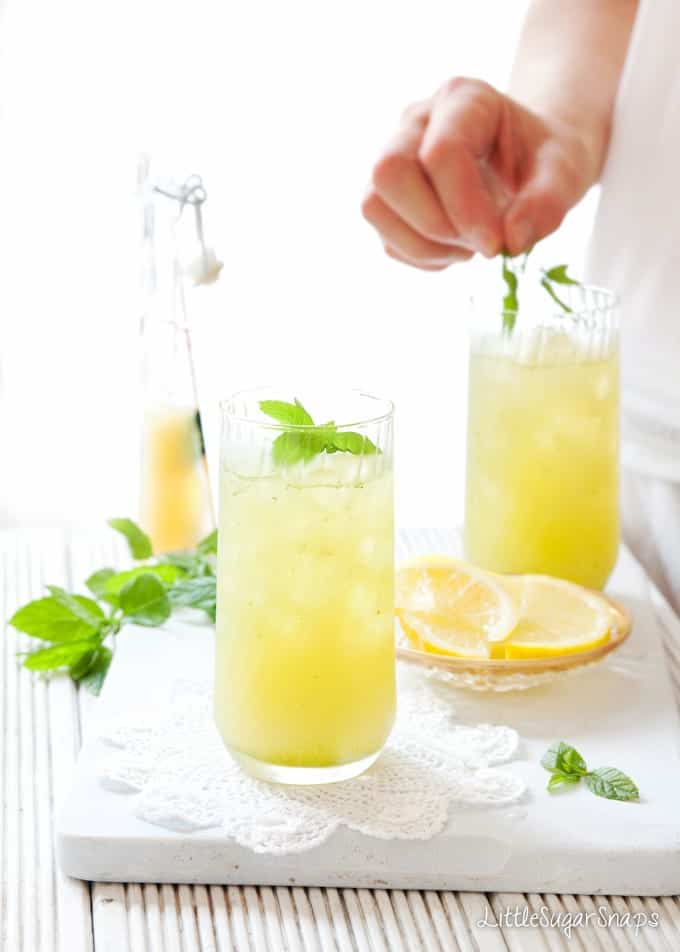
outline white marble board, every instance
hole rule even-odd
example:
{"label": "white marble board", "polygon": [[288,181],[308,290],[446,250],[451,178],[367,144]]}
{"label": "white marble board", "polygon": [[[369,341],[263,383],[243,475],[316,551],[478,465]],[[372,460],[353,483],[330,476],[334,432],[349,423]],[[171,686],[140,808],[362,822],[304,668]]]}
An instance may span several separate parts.
{"label": "white marble board", "polygon": [[[530,791],[523,804],[501,809],[452,808],[446,828],[431,841],[378,840],[341,828],[324,845],[304,853],[281,856],[254,853],[212,830],[178,834],[135,818],[128,797],[105,790],[95,778],[95,765],[101,754],[96,725],[131,708],[167,703],[176,680],[208,677],[212,660],[212,634],[208,629],[174,623],[171,632],[133,629],[119,635],[119,648],[80,754],[71,790],[58,811],[56,825],[58,857],[63,870],[74,877],[98,881],[333,886],[445,889],[507,892],[657,895],[680,893],[680,727],[648,581],[631,556],[624,550],[608,590],[626,604],[634,616],[634,632],[626,645],[601,665],[541,688],[510,694],[481,694],[451,689],[452,703],[462,724],[499,723],[516,727],[522,738],[521,757],[508,767],[525,778]],[[637,780],[643,799],[638,805],[598,799],[582,788],[551,796],[545,791],[546,776],[538,761],[549,743],[562,738],[577,746],[592,765],[616,765]],[[452,532],[419,530],[401,534],[400,554],[456,549]]]}

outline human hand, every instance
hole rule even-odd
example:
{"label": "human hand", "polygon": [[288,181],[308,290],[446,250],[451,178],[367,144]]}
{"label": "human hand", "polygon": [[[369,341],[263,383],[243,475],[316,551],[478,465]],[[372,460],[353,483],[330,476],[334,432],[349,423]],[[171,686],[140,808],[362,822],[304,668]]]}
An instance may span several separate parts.
{"label": "human hand", "polygon": [[569,123],[558,118],[545,119],[480,80],[458,78],[446,82],[432,98],[405,110],[400,129],[374,167],[372,182],[362,204],[363,216],[378,230],[387,255],[424,270],[439,271],[478,252],[492,258],[502,250],[516,256],[559,227],[564,216],[596,179],[599,161],[585,138]]}

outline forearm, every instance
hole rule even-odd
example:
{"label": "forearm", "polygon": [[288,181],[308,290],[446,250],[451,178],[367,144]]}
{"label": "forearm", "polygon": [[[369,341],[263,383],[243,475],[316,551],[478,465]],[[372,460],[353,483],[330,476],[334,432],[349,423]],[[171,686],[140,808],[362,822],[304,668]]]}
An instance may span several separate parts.
{"label": "forearm", "polygon": [[509,91],[511,96],[546,120],[558,123],[569,129],[582,143],[589,166],[589,178],[594,182],[599,176],[607,151],[614,103],[638,5],[637,0],[533,0],[524,24],[512,73]]}

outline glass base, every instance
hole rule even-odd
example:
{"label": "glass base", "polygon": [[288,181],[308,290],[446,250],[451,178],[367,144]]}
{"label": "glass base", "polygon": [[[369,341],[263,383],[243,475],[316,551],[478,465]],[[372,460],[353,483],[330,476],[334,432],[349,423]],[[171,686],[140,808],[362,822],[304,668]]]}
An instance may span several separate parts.
{"label": "glass base", "polygon": [[300,767],[266,763],[229,748],[229,753],[244,771],[257,779],[269,782],[290,785],[317,785],[333,783],[350,779],[359,775],[369,768],[379,757],[381,750],[359,760],[353,762],[335,766],[319,767]]}

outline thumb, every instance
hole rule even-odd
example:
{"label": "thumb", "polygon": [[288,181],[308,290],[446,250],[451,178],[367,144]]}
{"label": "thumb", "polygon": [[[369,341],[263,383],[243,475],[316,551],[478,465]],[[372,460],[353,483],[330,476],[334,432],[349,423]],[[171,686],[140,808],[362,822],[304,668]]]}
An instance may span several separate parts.
{"label": "thumb", "polygon": [[577,161],[569,155],[562,145],[554,140],[547,140],[537,149],[532,170],[528,178],[506,210],[503,221],[505,246],[510,255],[516,255],[526,251],[534,244],[557,229],[567,213],[578,201],[586,191],[588,182]]}

